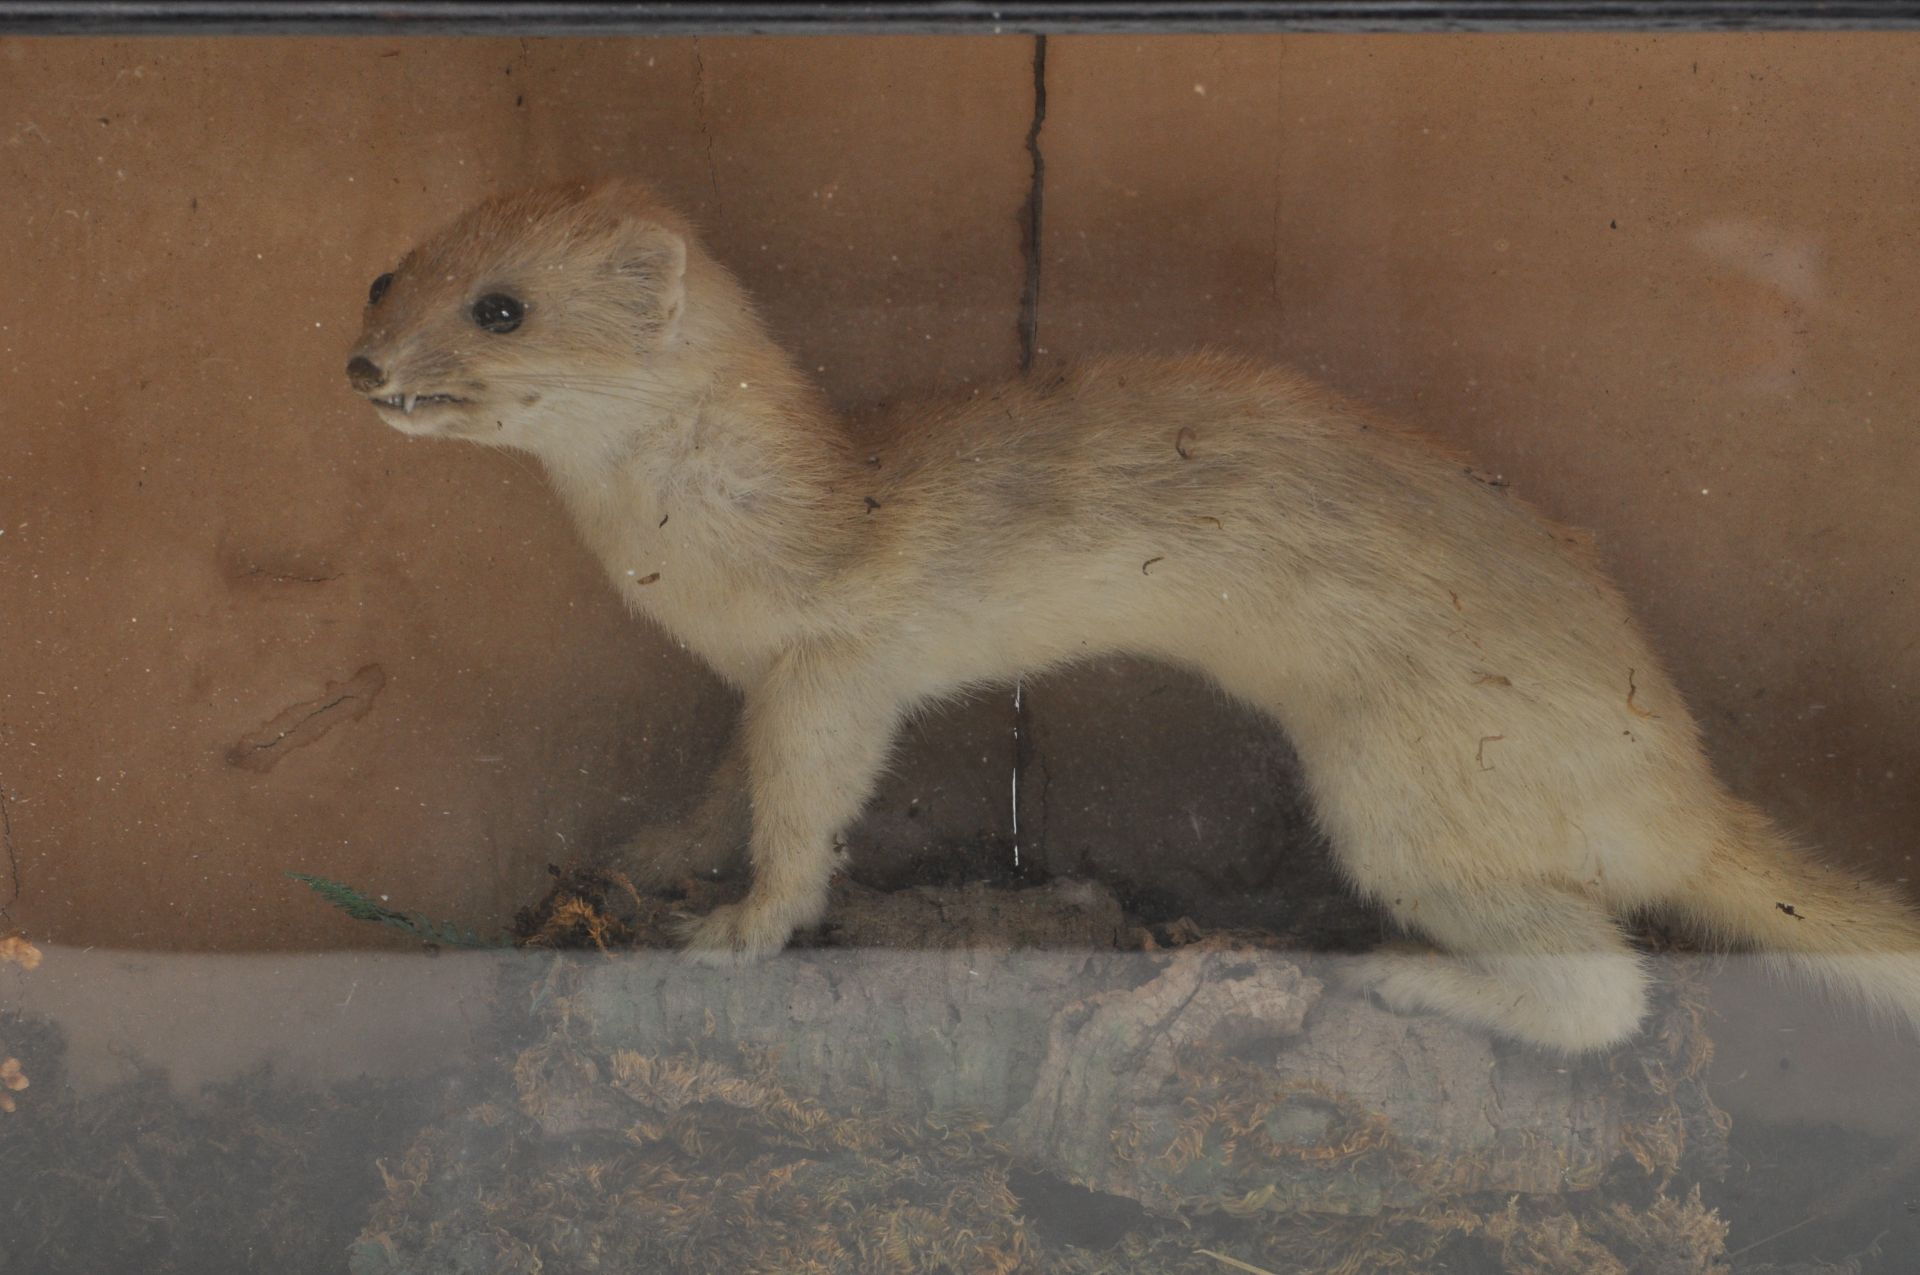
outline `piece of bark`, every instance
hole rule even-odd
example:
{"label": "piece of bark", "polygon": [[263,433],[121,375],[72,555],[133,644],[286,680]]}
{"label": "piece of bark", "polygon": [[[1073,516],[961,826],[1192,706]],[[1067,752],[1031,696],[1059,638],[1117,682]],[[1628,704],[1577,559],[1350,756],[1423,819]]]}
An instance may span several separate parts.
{"label": "piece of bark", "polygon": [[[1670,1006],[1639,1043],[1609,1056],[1572,1062],[1511,1045],[1438,1017],[1401,1017],[1328,987],[1327,958],[1261,948],[1216,935],[1179,948],[1162,948],[1103,890],[1082,884],[1008,892],[976,886],[879,894],[842,888],[834,903],[833,947],[800,948],[746,969],[710,969],[669,953],[617,953],[580,964],[564,999],[567,1027],[604,1050],[656,1055],[687,1049],[765,1051],[785,1086],[830,1108],[979,1118],[1023,1165],[1165,1212],[1294,1210],[1361,1214],[1438,1204],[1477,1192],[1552,1194],[1589,1188],[1623,1155],[1660,1170],[1722,1134],[1720,1119],[1693,1078],[1705,1056],[1684,1006]],[[536,1116],[556,1136],[621,1119],[602,1098],[582,1109],[557,1098]]]}

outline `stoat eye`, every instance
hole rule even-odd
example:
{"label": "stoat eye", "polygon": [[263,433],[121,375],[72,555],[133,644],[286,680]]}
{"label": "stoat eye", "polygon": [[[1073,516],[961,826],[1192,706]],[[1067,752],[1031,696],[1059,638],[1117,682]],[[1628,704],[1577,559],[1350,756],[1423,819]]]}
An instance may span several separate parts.
{"label": "stoat eye", "polygon": [[502,334],[511,332],[521,325],[524,315],[524,304],[515,297],[502,293],[490,293],[477,300],[472,307],[472,316],[477,325],[491,333]]}
{"label": "stoat eye", "polygon": [[391,285],[394,277],[392,272],[381,273],[372,283],[368,295],[368,305],[377,305],[387,292]]}

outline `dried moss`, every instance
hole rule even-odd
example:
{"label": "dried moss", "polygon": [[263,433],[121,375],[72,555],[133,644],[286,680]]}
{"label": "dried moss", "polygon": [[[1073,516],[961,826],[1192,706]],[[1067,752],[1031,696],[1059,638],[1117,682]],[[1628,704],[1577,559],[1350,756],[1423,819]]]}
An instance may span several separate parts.
{"label": "dried moss", "polygon": [[[941,1270],[999,1272],[1030,1269],[1036,1254],[1001,1160],[992,1155],[975,1126],[833,1112],[783,1089],[769,1072],[691,1055],[648,1056],[628,1051],[595,1054],[554,1041],[524,1052],[515,1065],[516,1104],[483,1107],[424,1135],[410,1148],[353,1254],[354,1272],[528,1271],[564,1269],[804,1272]],[[562,1139],[542,1133],[558,1126],[574,1130]]]}
{"label": "dried moss", "polygon": [[146,1072],[105,1092],[83,1097],[63,1083],[64,1043],[46,1021],[0,1012],[0,1047],[23,1060],[33,1082],[12,1114],[0,1115],[0,1269],[12,1275],[113,1272],[208,1275],[224,1272],[333,1272],[381,1187],[370,1158],[399,1145],[426,1119],[417,1090],[357,1084],[330,1091],[277,1085],[265,1071],[208,1089],[190,1102],[174,1094],[159,1073]]}
{"label": "dried moss", "polygon": [[[546,1269],[1142,1272],[1223,1272],[1232,1260],[1272,1272],[1466,1271],[1667,1273],[1722,1271],[1725,1227],[1695,1194],[1672,1195],[1674,1181],[1717,1169],[1727,1125],[1700,1082],[1711,1053],[1696,988],[1683,979],[1665,988],[1647,1033],[1603,1064],[1628,1157],[1614,1165],[1565,1166],[1566,1195],[1527,1198],[1460,1195],[1470,1164],[1414,1153],[1385,1117],[1329,1087],[1291,1083],[1240,1057],[1197,1051],[1180,1070],[1181,1119],[1120,1125],[1112,1135],[1116,1158],[1147,1165],[1183,1203],[1180,1218],[1155,1217],[1119,1197],[1102,1197],[1105,1224],[1097,1243],[1049,1220],[1034,1191],[1012,1185],[1037,1178],[979,1125],[829,1108],[785,1087],[768,1059],[731,1054],[712,1041],[700,1052],[650,1053],[598,1048],[564,996],[553,1002],[554,1035],[518,1059],[513,1109],[490,1108],[422,1137],[355,1252],[355,1271],[373,1273]],[[663,945],[674,911],[699,911],[715,902],[709,886],[664,899],[643,895],[613,873],[559,872],[549,898],[522,913],[516,929],[525,945],[598,949]],[[1206,932],[1187,924],[1144,933],[1147,948],[1210,942]],[[1330,1179],[1353,1183],[1352,1214],[1325,1213]]]}
{"label": "dried moss", "polygon": [[[584,949],[601,950],[673,946],[671,927],[676,910],[694,910],[715,890],[705,883],[689,882],[679,891],[643,895],[624,873],[578,865],[562,868],[550,865],[548,871],[554,881],[545,897],[517,912],[511,930],[515,944],[525,948],[564,950]],[[699,898],[690,900],[687,891],[694,892]]]}
{"label": "dried moss", "polygon": [[[1445,1207],[1344,1216],[1224,1208],[1182,1219],[1155,1217],[1118,1199],[1103,1199],[1104,1243],[1065,1239],[1034,1202],[1019,1166],[983,1123],[828,1107],[784,1086],[770,1056],[689,1051],[655,1054],[598,1047],[573,1036],[578,1024],[561,1011],[555,1034],[517,1057],[512,1102],[484,1104],[423,1134],[387,1174],[387,1191],[352,1254],[355,1275],[454,1275],[480,1271],[1007,1272],[1075,1274],[1232,1271],[1223,1256],[1281,1275],[1461,1269],[1547,1275],[1614,1271],[1669,1275],[1716,1272],[1725,1228],[1692,1196],[1677,1200],[1649,1185],[1632,1205],[1591,1193],[1570,1200],[1461,1199]],[[1265,1139],[1265,1120],[1250,1110],[1195,1109],[1195,1125],[1176,1153],[1199,1157],[1212,1148],[1251,1155],[1264,1146],[1280,1159],[1355,1158],[1393,1153],[1391,1133],[1363,1112],[1341,1111],[1336,1096],[1312,1095],[1336,1115],[1323,1153]]]}
{"label": "dried moss", "polygon": [[[1710,1050],[1691,989],[1673,987],[1643,1041],[1608,1061],[1629,1156],[1557,1197],[1464,1196],[1449,1186],[1464,1165],[1414,1153],[1385,1116],[1330,1086],[1298,1084],[1231,1050],[1182,1054],[1173,1119],[1118,1128],[1114,1148],[1185,1188],[1179,1216],[1153,1216],[1132,1200],[1083,1192],[1009,1153],[986,1123],[837,1098],[831,1104],[794,1086],[773,1055],[731,1048],[712,1030],[655,1050],[601,1045],[557,967],[537,982],[538,1033],[445,1118],[424,1121],[418,1092],[362,1087],[292,1092],[263,1073],[182,1102],[153,1074],[86,1102],[61,1084],[59,1040],[41,1023],[0,1016],[0,1056],[18,1058],[32,1085],[0,1123],[0,1266],[11,1271],[336,1271],[345,1248],[358,1275],[581,1271],[1173,1273],[1195,1275],[1249,1268],[1284,1275],[1452,1270],[1663,1275],[1720,1272],[1725,1227],[1679,1184],[1710,1165],[1726,1127],[1698,1082]],[[674,913],[712,905],[708,886],[665,898],[642,895],[614,874],[569,873],[519,923],[522,945],[606,951],[664,943]],[[1126,932],[1156,950],[1212,942],[1197,926]],[[1366,1208],[1326,1213],[1328,1179],[1349,1179]]]}

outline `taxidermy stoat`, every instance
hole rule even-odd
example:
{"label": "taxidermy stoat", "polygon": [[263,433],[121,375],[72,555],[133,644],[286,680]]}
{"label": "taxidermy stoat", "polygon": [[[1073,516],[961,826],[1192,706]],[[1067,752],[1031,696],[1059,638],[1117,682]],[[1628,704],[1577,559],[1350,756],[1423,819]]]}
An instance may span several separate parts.
{"label": "taxidermy stoat", "polygon": [[518,448],[536,455],[616,589],[741,691],[746,706],[735,749],[692,821],[640,840],[660,874],[704,866],[745,843],[753,877],[746,896],[690,925],[689,946],[717,958],[766,955],[823,917],[836,835],[861,812],[903,717],[924,701],[1097,655],[1144,655],[1195,670],[1279,722],[1297,748],[1317,815],[1351,884],[1441,951],[1364,957],[1358,977],[1394,1008],[1439,1010],[1552,1049],[1581,1052],[1623,1040],[1644,1016],[1647,975],[1615,918],[1657,908],[1723,942],[1755,946],[1920,1024],[1920,926],[1893,891],[1814,866],[1760,812],[1729,794],[1709,771],[1695,725],[1620,598],[1578,538],[1472,474],[1459,458],[1287,371],[1226,357],[1100,360],[962,400],[896,409],[870,443],[856,437],[769,336],[737,281],[702,249],[684,220],[629,183],[539,189],[476,207],[375,280],[348,379],[397,430]]}

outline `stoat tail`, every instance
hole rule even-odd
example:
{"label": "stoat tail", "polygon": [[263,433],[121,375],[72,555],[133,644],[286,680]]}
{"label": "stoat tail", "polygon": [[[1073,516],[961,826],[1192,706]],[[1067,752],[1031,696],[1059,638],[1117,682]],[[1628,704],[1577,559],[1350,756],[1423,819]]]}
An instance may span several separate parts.
{"label": "stoat tail", "polygon": [[1800,975],[1861,1001],[1877,1019],[1889,1018],[1920,1034],[1920,915],[1892,888],[1822,864],[1795,845],[1758,810],[1731,800],[1726,834],[1675,904],[1681,916],[1712,938],[1728,946],[1754,948],[1787,973]]}

